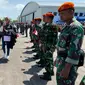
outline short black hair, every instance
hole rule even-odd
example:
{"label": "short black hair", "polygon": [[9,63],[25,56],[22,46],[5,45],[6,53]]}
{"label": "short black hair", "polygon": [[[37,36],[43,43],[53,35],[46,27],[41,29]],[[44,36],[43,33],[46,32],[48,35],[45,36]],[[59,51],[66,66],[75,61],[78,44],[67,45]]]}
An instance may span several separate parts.
{"label": "short black hair", "polygon": [[69,10],[76,11],[74,10],[76,9],[72,8],[67,9]]}
{"label": "short black hair", "polygon": [[48,17],[52,20],[53,20],[54,16],[52,16]]}

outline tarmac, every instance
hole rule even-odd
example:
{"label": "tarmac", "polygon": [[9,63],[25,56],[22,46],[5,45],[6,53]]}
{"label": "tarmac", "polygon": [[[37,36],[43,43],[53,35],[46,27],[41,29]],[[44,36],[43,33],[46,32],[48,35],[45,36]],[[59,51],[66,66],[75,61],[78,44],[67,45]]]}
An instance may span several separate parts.
{"label": "tarmac", "polygon": [[[49,81],[41,80],[40,77],[43,73],[45,70],[46,69],[39,68],[36,63],[36,62],[40,60],[35,60],[33,59],[33,55],[37,54],[35,53],[33,53],[31,47],[33,44],[29,42],[30,40],[29,36],[28,38],[27,38],[21,35],[20,35],[18,39],[17,38],[17,42],[13,50],[12,48],[10,58],[8,62],[9,63],[2,62],[1,59],[0,59],[0,85],[57,85],[56,82],[56,69],[58,68],[54,67],[54,70],[55,74],[52,78],[52,81]],[[85,74],[85,63],[84,66],[79,68],[78,71],[78,78],[77,76],[76,84],[74,85],[79,85],[80,82],[82,78]],[[1,58],[2,58],[3,52],[1,48],[1,44],[0,47],[0,58]],[[85,50],[85,37],[84,40],[82,48],[83,49]],[[57,55],[57,52],[55,50],[54,55],[54,61]]]}

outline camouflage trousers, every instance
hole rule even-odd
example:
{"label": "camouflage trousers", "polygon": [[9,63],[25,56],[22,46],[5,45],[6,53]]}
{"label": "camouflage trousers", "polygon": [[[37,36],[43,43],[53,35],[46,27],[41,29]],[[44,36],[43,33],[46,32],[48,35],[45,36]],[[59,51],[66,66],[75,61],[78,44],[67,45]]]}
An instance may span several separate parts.
{"label": "camouflage trousers", "polygon": [[35,50],[38,51],[39,49],[39,42],[38,38],[34,38],[34,41],[33,42]]}
{"label": "camouflage trousers", "polygon": [[48,50],[45,54],[46,67],[45,68],[46,72],[50,74],[48,75],[51,75],[53,71],[54,66],[53,65],[53,52],[49,51]]}
{"label": "camouflage trousers", "polygon": [[30,39],[33,40],[32,35],[30,32]]}
{"label": "camouflage trousers", "polygon": [[[65,58],[58,56],[57,59],[57,70],[56,77],[57,85],[75,85],[75,81],[77,77],[77,71],[78,67],[76,66],[72,66],[70,71],[69,76],[67,80],[63,79],[64,78],[60,76],[60,72],[64,69],[66,62],[65,63]],[[67,69],[68,71],[68,68]]]}
{"label": "camouflage trousers", "polygon": [[41,64],[45,64],[44,65],[46,64],[45,57],[45,52],[43,48],[44,47],[41,43],[41,45],[39,45],[39,51],[38,49],[37,53],[39,56]]}

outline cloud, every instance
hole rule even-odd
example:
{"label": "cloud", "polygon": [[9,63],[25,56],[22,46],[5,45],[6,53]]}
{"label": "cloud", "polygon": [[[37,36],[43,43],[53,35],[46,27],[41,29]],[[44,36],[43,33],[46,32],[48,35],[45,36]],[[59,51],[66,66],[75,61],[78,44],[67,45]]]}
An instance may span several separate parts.
{"label": "cloud", "polygon": [[15,8],[18,10],[22,10],[23,9],[25,5],[21,4],[17,4]]}
{"label": "cloud", "polygon": [[[0,17],[3,17],[7,16],[13,19],[15,19],[19,16],[17,15],[20,15],[20,13],[24,7],[25,5],[23,4],[25,4],[30,1],[32,1],[30,0],[13,0],[15,1],[11,0],[0,0]],[[54,1],[55,5],[58,1],[62,2],[60,1],[71,1],[75,2],[80,3],[80,2],[84,4],[85,2],[85,0],[32,0],[33,1],[40,2],[41,3],[45,2],[46,3],[53,3]],[[18,3],[19,4],[12,3],[14,2]],[[10,3],[10,1],[11,1],[11,2]],[[18,1],[19,2],[17,2],[17,1]]]}
{"label": "cloud", "polygon": [[8,2],[10,1],[6,0],[0,0],[0,10],[4,10],[4,9],[8,10],[14,7],[13,6],[13,5]]}
{"label": "cloud", "polygon": [[2,7],[8,4],[8,0],[0,0],[0,7]]}
{"label": "cloud", "polygon": [[20,14],[20,13],[24,6],[23,4],[16,4],[16,5],[12,3],[12,4],[8,1],[10,0],[0,0],[0,17],[7,17],[5,16],[12,18],[12,19],[16,19]]}

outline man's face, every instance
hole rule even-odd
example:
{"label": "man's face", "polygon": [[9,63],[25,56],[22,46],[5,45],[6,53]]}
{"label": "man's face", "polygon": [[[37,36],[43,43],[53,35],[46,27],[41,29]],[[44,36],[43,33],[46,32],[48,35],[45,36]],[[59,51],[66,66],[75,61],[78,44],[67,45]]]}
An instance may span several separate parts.
{"label": "man's face", "polygon": [[43,16],[43,22],[46,22],[46,18],[47,17]]}
{"label": "man's face", "polygon": [[64,20],[64,22],[69,20],[73,18],[74,12],[71,10],[66,10],[59,12],[60,18],[63,22]]}
{"label": "man's face", "polygon": [[47,23],[53,22],[52,21],[50,17],[46,17],[45,19]]}
{"label": "man's face", "polygon": [[36,24],[40,24],[41,21],[37,20],[35,22]]}

